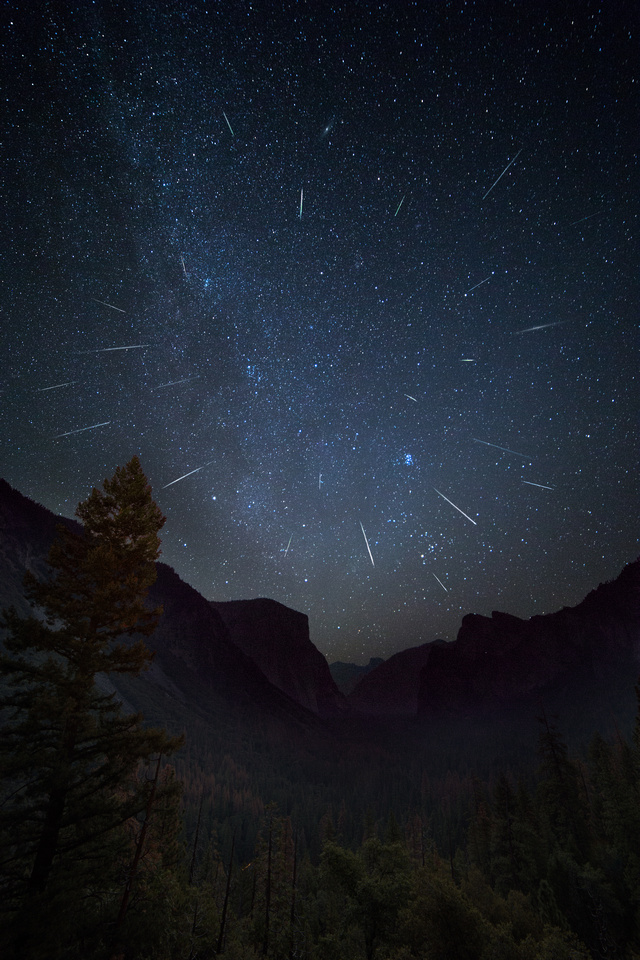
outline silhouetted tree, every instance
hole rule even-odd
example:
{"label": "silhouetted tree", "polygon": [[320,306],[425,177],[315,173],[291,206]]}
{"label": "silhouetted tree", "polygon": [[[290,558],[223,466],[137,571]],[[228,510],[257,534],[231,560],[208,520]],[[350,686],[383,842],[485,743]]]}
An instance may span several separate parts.
{"label": "silhouetted tree", "polygon": [[[105,904],[97,890],[115,881],[112,866],[123,823],[146,808],[151,785],[144,778],[132,789],[136,768],[159,754],[173,753],[179,743],[160,730],[144,729],[141,715],[123,715],[115,692],[107,692],[99,677],[115,673],[136,675],[149,665],[152,656],[143,639],[154,631],[161,609],[148,610],[143,603],[156,574],[154,562],[159,554],[159,531],[164,522],[136,456],[77,507],[76,514],[83,524],[81,532],[61,524],[48,558],[52,576],[40,582],[29,572],[25,577],[26,596],[40,614],[22,618],[12,608],[2,616],[8,633],[0,664],[7,685],[3,701],[5,722],[0,735],[0,771],[4,785],[0,818],[0,860],[3,907],[8,913],[8,942],[19,956],[57,956],[58,944],[69,955],[69,930],[74,921],[84,925],[92,913],[86,904]],[[43,931],[47,929],[48,945],[42,948]]]}

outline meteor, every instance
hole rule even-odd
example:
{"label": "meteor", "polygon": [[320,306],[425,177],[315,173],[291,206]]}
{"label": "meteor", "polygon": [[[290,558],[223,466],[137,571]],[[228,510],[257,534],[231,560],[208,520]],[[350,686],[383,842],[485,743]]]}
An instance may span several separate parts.
{"label": "meteor", "polygon": [[70,381],[51,386],[42,388],[37,388],[36,392],[44,392],[61,388],[70,385],[77,383],[79,381]]}
{"label": "meteor", "polygon": [[284,554],[285,558],[286,558],[292,539],[292,535],[291,535],[286,549],[284,552]]}
{"label": "meteor", "polygon": [[553,491],[555,488],[550,486],[544,485],[537,483],[529,481],[523,480],[522,482],[526,484],[531,485],[545,489]]}
{"label": "meteor", "polygon": [[199,376],[196,376],[188,378],[183,378],[178,380],[165,383],[159,385],[152,389],[157,390],[166,387],[192,381],[195,379],[199,379]]}
{"label": "meteor", "polygon": [[54,436],[53,439],[64,437],[86,431],[95,429],[109,424],[111,421],[100,423],[93,425],[88,426],[84,428],[73,430]]}
{"label": "meteor", "polygon": [[531,463],[532,459],[528,456],[504,447],[485,441],[480,440],[476,438],[471,438],[476,442],[496,448],[501,450],[515,455],[521,457]]}
{"label": "meteor", "polygon": [[597,216],[601,215],[604,211],[599,211],[592,214],[581,218],[570,223],[569,226],[572,226],[590,219]]}
{"label": "meteor", "polygon": [[498,178],[497,178],[483,197],[482,200],[485,200],[486,198],[493,189],[504,175],[510,167],[516,160],[519,155],[522,151],[522,147],[515,156],[507,165]]}
{"label": "meteor", "polygon": [[124,351],[147,348],[150,344],[122,346],[108,348],[101,348],[92,350],[76,351],[76,354],[83,355],[104,352],[109,352]]}
{"label": "meteor", "polygon": [[125,313],[126,311],[111,304],[107,302],[99,300],[95,298],[90,298],[95,302],[110,308],[119,312]]}
{"label": "meteor", "polygon": [[410,395],[404,394],[404,396],[411,400],[415,402],[419,402],[414,397]]}
{"label": "meteor", "polygon": [[301,188],[300,195],[299,216],[300,219],[302,219],[303,207],[303,188]]}
{"label": "meteor", "polygon": [[449,592],[438,576],[434,573],[432,573],[432,574],[438,582],[443,588],[447,594]]}
{"label": "meteor", "polygon": [[209,461],[209,462],[200,467],[193,470],[171,482],[163,486],[161,489],[164,489],[174,484],[203,469],[214,461]]}
{"label": "meteor", "polygon": [[464,295],[467,296],[471,292],[488,281],[495,273],[495,271],[491,271],[493,272],[483,280],[478,283],[470,288]]}
{"label": "meteor", "polygon": [[225,112],[223,110],[223,115],[227,125],[229,129],[232,136],[234,136],[234,133],[230,123],[227,116]]}
{"label": "meteor", "polygon": [[513,334],[521,334],[527,332],[531,332],[540,330],[557,325],[561,325],[569,321],[556,321],[548,323],[534,326],[520,330],[516,331],[512,331]]}
{"label": "meteor", "polygon": [[375,566],[372,554],[370,549],[369,542],[366,535],[364,528],[361,521],[360,520],[360,524],[365,541],[372,565]]}
{"label": "meteor", "polygon": [[468,520],[475,525],[478,523],[475,521],[465,513],[436,488],[432,488],[444,499]]}
{"label": "meteor", "polygon": [[403,203],[406,196],[406,194],[405,194],[400,201],[395,212],[394,217],[397,217],[399,211]]}

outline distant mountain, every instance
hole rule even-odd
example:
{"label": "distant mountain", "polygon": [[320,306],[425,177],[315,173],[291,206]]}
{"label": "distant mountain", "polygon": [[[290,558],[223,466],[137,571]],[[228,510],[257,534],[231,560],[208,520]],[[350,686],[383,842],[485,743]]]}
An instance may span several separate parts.
{"label": "distant mountain", "polygon": [[[141,711],[147,720],[187,734],[187,745],[175,762],[186,779],[191,804],[196,803],[202,775],[209,777],[217,817],[224,819],[230,809],[253,824],[261,803],[274,799],[286,810],[293,805],[310,824],[317,823],[330,804],[337,810],[346,794],[386,816],[404,798],[437,796],[450,771],[494,770],[497,763],[530,763],[535,753],[536,717],[542,710],[558,714],[585,742],[595,729],[612,730],[612,718],[628,732],[635,714],[634,687],[640,668],[640,561],[626,567],[615,581],[602,585],[575,607],[526,621],[504,614],[465,617],[456,642],[436,641],[406,650],[382,662],[371,661],[366,667],[337,663],[330,668],[310,640],[307,616],[268,599],[209,602],[168,567],[160,563],[148,603],[164,605],[159,626],[148,642],[156,654],[151,668],[138,678],[102,678],[104,688],[115,689],[127,708]],[[58,523],[62,521],[0,480],[0,608],[13,603],[21,613],[28,613],[22,582],[25,568],[41,577],[47,574],[46,557]],[[347,697],[337,689],[336,678],[347,684],[357,680]]]}
{"label": "distant mountain", "polygon": [[616,580],[601,585],[576,606],[526,620],[496,611],[489,617],[471,614],[464,617],[456,641],[446,644],[431,644],[420,677],[417,712],[427,723],[430,718],[488,716],[514,712],[547,710],[560,715],[582,716],[592,728],[595,721],[609,714],[615,716],[628,704],[633,710],[633,688],[640,670],[640,559],[626,566]]}
{"label": "distant mountain", "polygon": [[310,640],[308,617],[271,599],[260,599],[219,602],[211,602],[210,605],[224,623],[231,641],[256,664],[271,683],[305,708],[321,716],[334,715],[345,709],[345,702],[332,677],[327,662]]}
{"label": "distant mountain", "polygon": [[383,658],[370,658],[369,663],[365,665],[359,665],[352,663],[337,661],[330,664],[329,668],[331,675],[339,690],[344,694],[349,694],[360,679],[372,670],[384,662]]}
{"label": "distant mountain", "polygon": [[12,604],[24,615],[29,612],[29,603],[24,599],[23,580],[25,571],[29,570],[39,577],[43,577],[47,570],[46,558],[51,543],[55,536],[57,524],[73,525],[74,521],[64,520],[12,488],[4,479],[0,480],[0,610]]}
{"label": "distant mountain", "polygon": [[[258,717],[264,715],[297,723],[309,723],[308,710],[268,680],[257,664],[234,643],[229,630],[217,609],[185,582],[168,565],[157,563],[157,581],[149,592],[148,604],[152,606],[162,605],[163,611],[158,626],[147,643],[155,655],[151,669],[135,680],[117,677],[113,681],[120,695],[129,707],[142,710],[152,722],[164,722],[165,716],[176,716],[178,725],[188,716],[211,713],[225,716],[242,710]],[[30,613],[29,606],[24,598],[23,577],[27,568],[40,577],[47,576],[46,556],[60,522],[80,528],[73,520],[63,520],[22,495],[0,479],[0,609],[13,604],[22,615]],[[336,699],[340,696],[326,669]],[[290,611],[294,618],[303,616]]]}
{"label": "distant mountain", "polygon": [[433,645],[445,643],[441,639],[406,649],[394,655],[360,678],[353,687],[347,699],[350,708],[358,713],[379,716],[410,716],[414,718],[417,714],[421,672],[423,667],[427,664]]}

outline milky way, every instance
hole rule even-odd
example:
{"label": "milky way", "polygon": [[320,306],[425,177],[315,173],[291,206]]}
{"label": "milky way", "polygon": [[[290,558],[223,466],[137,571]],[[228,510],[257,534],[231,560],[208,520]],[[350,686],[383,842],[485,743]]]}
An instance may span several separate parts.
{"label": "milky way", "polygon": [[221,3],[6,5],[2,30],[3,124],[2,391],[1,474],[20,491],[65,516],[119,465],[138,453],[166,519],[162,558],[209,599],[268,596],[309,614],[312,640],[330,659],[364,660],[436,638],[454,639],[462,614],[500,609],[525,617],[571,605],[637,555],[638,286],[637,17],[633,4],[566,4],[566,11],[531,3]]}

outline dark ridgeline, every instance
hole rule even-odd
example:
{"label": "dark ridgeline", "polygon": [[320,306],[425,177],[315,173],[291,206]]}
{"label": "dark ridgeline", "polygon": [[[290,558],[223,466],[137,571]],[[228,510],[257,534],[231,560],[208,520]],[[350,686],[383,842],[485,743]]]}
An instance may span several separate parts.
{"label": "dark ridgeline", "polygon": [[[142,711],[148,722],[186,735],[186,745],[176,761],[177,774],[184,779],[188,821],[193,816],[203,784],[211,789],[210,822],[218,824],[229,844],[234,826],[238,829],[235,853],[242,858],[256,838],[255,816],[271,801],[303,823],[309,847],[318,852],[318,824],[329,808],[335,813],[346,805],[341,828],[346,839],[359,837],[367,808],[384,821],[391,811],[433,808],[444,794],[461,831],[463,827],[462,797],[470,776],[491,777],[498,767],[531,772],[539,714],[555,715],[570,744],[586,744],[594,731],[631,731],[640,641],[640,562],[628,565],[614,582],[600,586],[576,607],[526,621],[504,614],[465,617],[456,642],[436,641],[406,650],[369,669],[346,667],[349,674],[364,671],[347,696],[339,690],[324,659],[310,641],[307,617],[269,599],[209,602],[160,562],[148,604],[164,606],[158,627],[147,643],[155,654],[150,670],[136,678],[111,676],[104,686],[114,685],[127,707]],[[24,609],[22,578],[26,568],[42,576],[57,518],[1,481],[0,486],[0,566],[3,602]],[[433,813],[433,831],[443,830],[440,813]]]}
{"label": "dark ridgeline", "polygon": [[361,678],[384,662],[383,658],[377,657],[375,658],[371,657],[367,665],[358,665],[354,663],[335,661],[330,664],[330,672],[336,684],[343,694],[349,694]]}
{"label": "dark ridgeline", "polygon": [[326,660],[310,640],[308,617],[271,599],[257,599],[210,603],[227,627],[231,640],[256,664],[271,683],[307,709],[322,716],[332,716],[345,710],[344,697],[337,690]]}
{"label": "dark ridgeline", "polygon": [[418,701],[418,715],[427,723],[430,717],[486,717],[541,712],[556,715],[565,729],[589,739],[595,729],[608,725],[612,716],[621,722],[633,714],[635,705],[633,689],[640,667],[640,560],[626,566],[616,580],[597,587],[577,606],[527,620],[495,611],[490,618],[473,614],[464,617],[455,643],[433,645],[428,661],[422,671]]}
{"label": "dark ridgeline", "polygon": [[444,644],[442,639],[403,650],[382,662],[375,668],[356,680],[348,696],[348,704],[355,712],[373,716],[395,716],[416,717],[418,712],[418,698],[422,669],[427,665],[434,645]]}
{"label": "dark ridgeline", "polygon": [[[67,911],[75,926],[60,926],[53,902],[47,930],[28,934],[35,953],[9,949],[9,958],[67,958],[70,941],[79,956],[125,944],[129,955],[171,957],[176,944],[188,944],[190,955],[349,956],[364,960],[386,955],[553,957],[564,960],[629,954],[639,943],[636,912],[640,857],[638,808],[640,725],[630,742],[640,642],[640,562],[634,562],[575,607],[526,621],[504,614],[465,617],[456,642],[429,642],[368,666],[334,665],[334,676],[310,639],[307,617],[269,599],[210,603],[161,562],[147,599],[148,610],[164,607],[156,629],[147,642],[155,655],[150,668],[139,676],[115,673],[98,679],[96,697],[114,691],[126,710],[140,710],[147,723],[186,735],[186,744],[175,758],[176,773],[184,788],[179,811],[171,767],[160,776],[161,756],[143,779],[149,803],[130,827],[135,844],[122,846],[122,837],[110,887],[117,891],[115,905],[101,904],[109,923],[90,923],[85,909]],[[0,579],[3,601],[28,614],[22,581],[26,569],[42,580],[57,518],[0,481]],[[72,848],[65,868],[80,890],[93,887],[76,871]],[[584,750],[591,739],[589,759],[573,760],[567,742]],[[99,855],[110,852],[110,833]]]}

